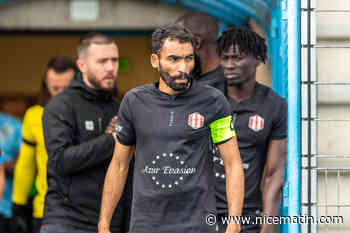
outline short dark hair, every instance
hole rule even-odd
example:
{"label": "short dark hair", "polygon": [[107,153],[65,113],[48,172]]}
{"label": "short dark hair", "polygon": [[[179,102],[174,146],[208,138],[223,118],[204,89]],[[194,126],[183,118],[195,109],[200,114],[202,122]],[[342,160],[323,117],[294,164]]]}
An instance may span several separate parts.
{"label": "short dark hair", "polygon": [[205,44],[206,43],[211,43],[215,44],[218,36],[219,27],[218,20],[211,16],[202,12],[189,12],[182,16],[178,19],[176,21],[177,24],[181,24],[187,28],[195,35],[199,35]]}
{"label": "short dark hair", "polygon": [[92,44],[108,45],[109,44],[115,43],[115,42],[112,38],[101,33],[94,32],[90,32],[82,36],[79,41],[77,48],[77,52],[78,56],[79,57],[81,53],[88,49],[88,47]]}
{"label": "short dark hair", "polygon": [[54,72],[60,74],[65,72],[69,70],[73,70],[75,74],[79,71],[75,62],[71,57],[67,56],[55,56],[51,58],[50,58],[48,62],[45,67],[41,87],[41,92],[39,96],[39,100],[38,103],[43,106],[45,106],[48,101],[50,100],[51,96],[49,92],[46,84],[48,71],[52,69]]}
{"label": "short dark hair", "polygon": [[67,56],[55,56],[51,58],[50,58],[48,62],[45,67],[44,77],[46,78],[48,70],[52,69],[53,70],[58,74],[63,73],[70,69],[71,69],[76,72],[78,69],[76,63],[71,57]]}
{"label": "short dark hair", "polygon": [[223,31],[217,42],[217,51],[220,56],[224,51],[228,49],[233,45],[237,45],[241,52],[254,56],[258,60],[265,62],[267,58],[267,48],[264,37],[263,38],[255,32],[249,29],[245,28],[231,27],[224,31]]}
{"label": "short dark hair", "polygon": [[163,46],[165,40],[167,39],[176,40],[180,42],[181,43],[191,43],[194,49],[194,47],[195,43],[193,34],[192,34],[190,30],[189,30],[183,26],[176,24],[171,24],[164,26],[160,27],[153,32],[152,37],[152,53],[160,55],[159,54],[160,51]]}

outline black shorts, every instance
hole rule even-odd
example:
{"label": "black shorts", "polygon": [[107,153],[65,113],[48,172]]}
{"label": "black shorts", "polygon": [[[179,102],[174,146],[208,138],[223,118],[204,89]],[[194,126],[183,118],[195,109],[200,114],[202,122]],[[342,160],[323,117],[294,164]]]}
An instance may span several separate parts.
{"label": "black shorts", "polygon": [[3,233],[10,233],[10,220],[9,218],[5,218],[4,216],[0,214],[0,232]]}

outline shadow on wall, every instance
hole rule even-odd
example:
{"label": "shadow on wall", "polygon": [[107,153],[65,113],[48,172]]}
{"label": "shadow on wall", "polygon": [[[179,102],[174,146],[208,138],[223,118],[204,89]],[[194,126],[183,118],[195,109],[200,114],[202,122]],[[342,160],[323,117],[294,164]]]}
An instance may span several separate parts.
{"label": "shadow on wall", "polygon": [[[0,43],[3,45],[2,50],[2,55],[0,58],[0,64],[3,64],[0,74],[2,78],[0,88],[1,96],[12,96],[35,97],[39,92],[42,75],[45,65],[50,57],[57,55],[66,55],[76,57],[75,47],[81,35],[77,33],[76,35],[48,34],[43,33],[37,34],[23,33],[22,35],[14,34],[10,34],[0,37]],[[132,88],[158,79],[158,74],[153,69],[150,64],[151,44],[151,39],[147,36],[119,36],[113,37],[117,43],[120,51],[120,56],[127,65],[119,74],[117,81],[120,95],[123,95],[127,91]]]}

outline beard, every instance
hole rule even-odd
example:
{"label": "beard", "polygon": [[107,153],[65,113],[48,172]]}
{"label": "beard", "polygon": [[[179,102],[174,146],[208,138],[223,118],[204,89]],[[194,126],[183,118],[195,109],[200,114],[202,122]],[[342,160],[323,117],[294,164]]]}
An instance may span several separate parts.
{"label": "beard", "polygon": [[[172,76],[167,72],[164,72],[162,68],[160,62],[159,65],[159,70],[160,76],[162,79],[167,85],[169,87],[173,90],[176,91],[183,91],[187,89],[190,85],[192,81],[193,76],[192,73],[193,69],[190,73],[183,73],[178,75]],[[186,78],[187,82],[183,83],[177,83],[176,80],[181,80]]]}
{"label": "beard", "polygon": [[[105,76],[103,79],[99,80],[96,78],[96,76],[89,72],[87,74],[87,78],[90,83],[95,89],[103,91],[112,92],[115,87],[115,82],[114,80],[114,84],[109,88],[103,87],[102,82],[102,81],[107,78]],[[115,77],[116,76],[112,75],[114,78],[115,79]]]}

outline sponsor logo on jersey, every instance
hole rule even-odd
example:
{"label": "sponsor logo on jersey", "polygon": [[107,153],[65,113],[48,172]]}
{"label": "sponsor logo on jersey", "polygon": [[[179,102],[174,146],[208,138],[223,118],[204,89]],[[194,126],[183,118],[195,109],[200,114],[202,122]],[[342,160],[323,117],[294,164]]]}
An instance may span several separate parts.
{"label": "sponsor logo on jersey", "polygon": [[188,167],[186,163],[187,156],[182,154],[172,153],[160,153],[156,154],[150,164],[145,166],[141,171],[145,175],[150,177],[154,186],[162,190],[170,190],[182,185],[188,177],[194,175],[197,169],[194,167]]}
{"label": "sponsor logo on jersey", "polygon": [[94,122],[92,121],[85,121],[85,126],[86,130],[91,131],[95,130],[94,129]]}
{"label": "sponsor logo on jersey", "polygon": [[249,117],[249,125],[248,123],[249,128],[256,132],[257,132],[263,129],[264,127],[264,120],[261,116],[257,115],[256,115]]}
{"label": "sponsor logo on jersey", "polygon": [[202,127],[203,127],[204,123],[204,117],[200,114],[197,112],[193,113],[191,113],[188,118],[188,125],[194,129],[198,129]]}

